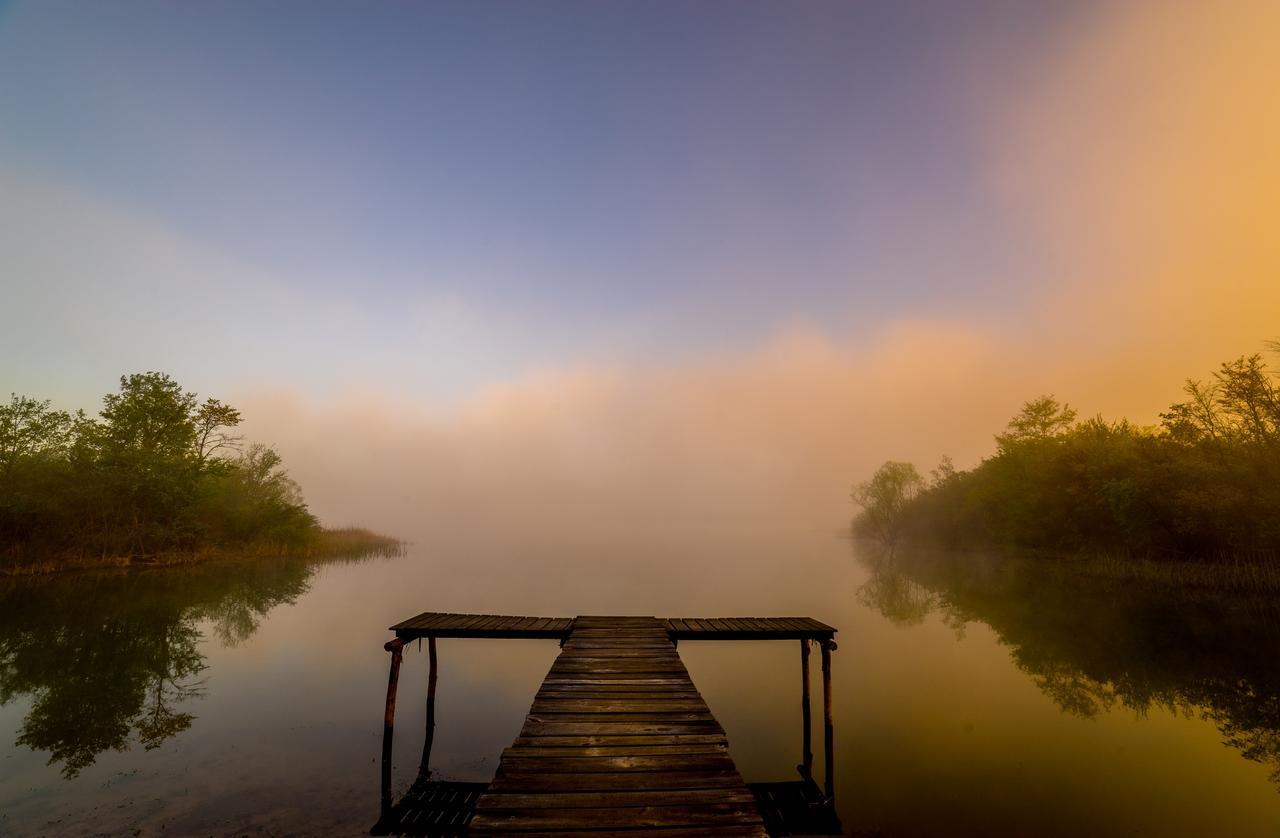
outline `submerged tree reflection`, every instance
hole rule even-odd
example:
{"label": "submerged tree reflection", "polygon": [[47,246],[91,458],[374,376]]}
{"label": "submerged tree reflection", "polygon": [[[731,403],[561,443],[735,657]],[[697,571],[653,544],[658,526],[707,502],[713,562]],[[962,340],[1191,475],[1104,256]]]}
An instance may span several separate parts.
{"label": "submerged tree reflection", "polygon": [[1154,708],[1205,718],[1219,727],[1225,743],[1249,759],[1268,765],[1273,782],[1280,783],[1280,624],[1280,602],[1273,596],[1112,580],[1082,573],[1070,562],[999,560],[962,554],[893,556],[859,547],[858,558],[872,573],[858,594],[861,600],[898,624],[913,625],[935,612],[958,631],[969,621],[988,624],[1011,650],[1012,659],[1063,711],[1086,718],[1119,708],[1143,715]]}
{"label": "submerged tree reflection", "polygon": [[123,751],[137,743],[150,750],[189,728],[196,718],[188,709],[204,690],[205,658],[200,649],[202,631],[210,631],[224,644],[240,643],[255,632],[262,616],[275,606],[292,602],[305,591],[316,563],[296,560],[215,563],[150,571],[80,574],[0,582],[0,705],[28,695],[32,701],[16,743],[49,754],[50,764],[60,764],[63,775],[71,779],[107,750]]}
{"label": "submerged tree reflection", "polygon": [[871,576],[858,590],[858,597],[862,603],[879,611],[894,623],[907,626],[920,624],[939,607],[940,601],[938,594],[918,582],[899,567],[895,551],[890,547],[860,554],[864,564],[872,571]]}

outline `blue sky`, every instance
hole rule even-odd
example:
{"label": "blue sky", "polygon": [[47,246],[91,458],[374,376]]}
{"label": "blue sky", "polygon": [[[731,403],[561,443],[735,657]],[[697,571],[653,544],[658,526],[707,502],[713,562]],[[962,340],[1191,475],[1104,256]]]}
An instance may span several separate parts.
{"label": "blue sky", "polygon": [[[152,349],[157,360],[209,374],[201,360],[225,352],[231,366],[248,362],[232,344],[261,343],[254,332],[284,318],[292,296],[350,315],[351,353],[394,356],[405,331],[438,330],[439,339],[403,352],[455,353],[453,365],[414,384],[445,394],[547,362],[677,357],[755,341],[796,323],[854,335],[891,316],[1003,305],[1025,287],[1027,253],[1014,219],[1000,214],[982,180],[986,152],[975,133],[974,107],[997,89],[1005,68],[1071,19],[1046,4],[818,3],[287,4],[227,3],[64,4],[11,4],[0,9],[0,171],[32,188],[62,190],[230,263],[206,295],[178,288],[190,277],[130,278],[127,257],[99,277],[91,268],[42,272],[39,254],[3,270],[16,285],[61,286],[60,305],[74,311],[86,283],[124,284],[154,304],[131,352],[55,331],[37,359],[48,374],[92,356],[112,377]],[[243,374],[320,381],[305,351],[261,347]],[[220,324],[202,345],[183,346],[191,331],[164,327],[192,296],[219,307]],[[252,316],[254,287],[266,282],[281,307]],[[315,333],[341,326],[345,314],[315,321]],[[30,319],[19,291],[9,315]],[[100,298],[84,316],[105,314]],[[426,308],[425,322],[404,314]]]}

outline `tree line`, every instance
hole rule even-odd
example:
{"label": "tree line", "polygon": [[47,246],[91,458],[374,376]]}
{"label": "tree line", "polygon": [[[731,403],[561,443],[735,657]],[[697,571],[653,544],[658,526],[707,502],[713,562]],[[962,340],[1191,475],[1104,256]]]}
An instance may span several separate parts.
{"label": "tree line", "polygon": [[49,557],[72,558],[146,557],[177,553],[249,548],[284,552],[313,544],[322,531],[273,448],[247,443],[234,431],[241,421],[240,411],[212,397],[201,400],[164,373],[148,372],[120,377],[119,391],[105,396],[98,416],[52,408],[51,402],[14,394],[0,409],[0,555],[9,562]]}
{"label": "tree line", "polygon": [[1049,395],[1030,401],[996,438],[996,452],[971,470],[956,470],[947,459],[926,478],[911,463],[887,462],[852,493],[862,510],[854,520],[855,533],[892,545],[907,539],[952,547],[997,546],[1027,551],[1092,552],[1135,557],[1274,561],[1280,544],[1280,385],[1259,353],[1221,364],[1208,380],[1187,380],[1183,400],[1172,404],[1153,428],[1095,417],[1081,421],[1073,408]]}

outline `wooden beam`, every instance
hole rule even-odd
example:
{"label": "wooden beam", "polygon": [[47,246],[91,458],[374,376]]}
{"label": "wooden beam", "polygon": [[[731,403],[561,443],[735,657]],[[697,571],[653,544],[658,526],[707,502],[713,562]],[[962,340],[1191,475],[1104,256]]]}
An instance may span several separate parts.
{"label": "wooden beam", "polygon": [[384,727],[382,749],[381,782],[381,807],[384,815],[388,815],[392,807],[391,788],[391,779],[394,719],[397,687],[404,643],[403,639],[398,638],[384,644],[384,649],[392,654],[391,659],[384,717]]}
{"label": "wooden beam", "polygon": [[834,800],[834,740],[832,714],[831,653],[836,647],[835,641],[826,641],[821,643],[821,665],[823,681],[824,723],[825,792],[826,796],[830,802]]}
{"label": "wooden beam", "polygon": [[810,652],[808,640],[800,640],[802,679],[802,762],[799,768],[800,775],[807,780],[812,777],[812,765],[813,759],[811,737],[812,732],[810,674]]}
{"label": "wooden beam", "polygon": [[425,735],[422,755],[419,768],[419,776],[425,776],[429,774],[429,765],[434,736],[435,718],[435,698],[437,682],[437,656],[436,637],[428,637],[428,648],[429,666],[426,708]]}

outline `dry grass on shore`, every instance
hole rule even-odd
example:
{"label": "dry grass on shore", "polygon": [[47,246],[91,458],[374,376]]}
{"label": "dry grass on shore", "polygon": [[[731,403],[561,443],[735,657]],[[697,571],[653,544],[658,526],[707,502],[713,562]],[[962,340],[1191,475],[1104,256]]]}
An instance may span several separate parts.
{"label": "dry grass on shore", "polygon": [[0,554],[0,576],[30,576],[74,571],[112,568],[181,566],[222,559],[269,558],[289,557],[310,559],[391,557],[403,553],[404,542],[360,527],[343,527],[323,530],[307,545],[261,542],[229,548],[205,548],[188,551],[175,551],[141,556],[89,555],[24,556],[20,553]]}
{"label": "dry grass on shore", "polygon": [[1104,554],[1033,561],[1044,571],[1099,578],[1111,581],[1144,583],[1186,588],[1205,588],[1244,593],[1260,593],[1280,591],[1280,557],[1273,552],[1226,557],[1212,561],[1196,561],[1185,559],[1158,559]]}

